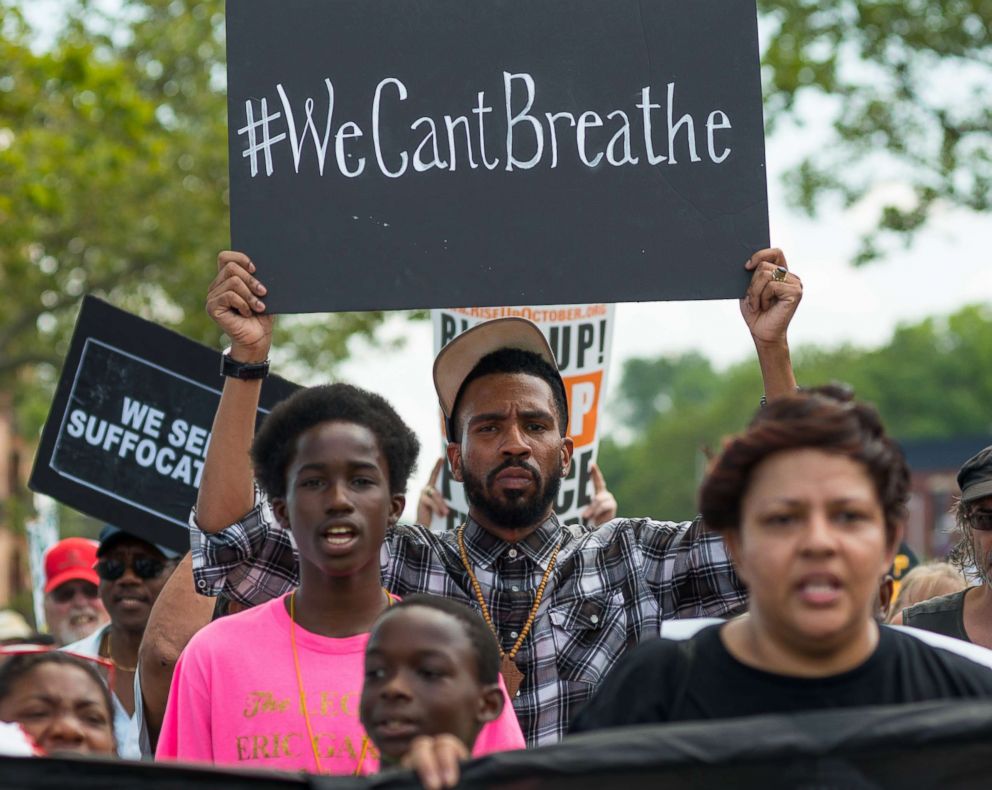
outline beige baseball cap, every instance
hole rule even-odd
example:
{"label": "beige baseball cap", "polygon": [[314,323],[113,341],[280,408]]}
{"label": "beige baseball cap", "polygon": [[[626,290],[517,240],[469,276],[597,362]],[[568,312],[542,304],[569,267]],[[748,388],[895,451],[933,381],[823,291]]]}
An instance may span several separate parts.
{"label": "beige baseball cap", "polygon": [[0,610],[0,643],[5,643],[9,641],[16,641],[29,638],[33,632],[31,628],[23,616],[14,610],[8,609]]}
{"label": "beige baseball cap", "polygon": [[557,373],[558,367],[552,349],[540,328],[534,322],[518,317],[506,317],[483,322],[462,333],[449,343],[438,354],[433,365],[433,377],[440,405],[445,416],[448,435],[453,435],[450,420],[457,396],[466,378],[482,358],[495,351],[505,348],[516,348],[537,354],[550,364]]}

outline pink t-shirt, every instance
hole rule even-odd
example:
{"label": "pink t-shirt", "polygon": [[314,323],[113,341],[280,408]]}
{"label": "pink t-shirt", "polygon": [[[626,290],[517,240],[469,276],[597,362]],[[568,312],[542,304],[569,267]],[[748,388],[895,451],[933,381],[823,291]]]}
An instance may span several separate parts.
{"label": "pink t-shirt", "polygon": [[[177,662],[155,758],[289,770],[318,771],[302,711],[290,640],[290,621],[282,596],[258,607],[215,621],[194,635]],[[338,639],[318,636],[297,626],[294,632],[310,721],[324,773],[354,775],[364,748],[359,774],[372,774],[379,769],[379,752],[366,735],[359,721],[359,704],[364,676],[364,653],[369,633]],[[500,717],[483,728],[473,750],[474,756],[524,747],[525,742],[508,697]]]}

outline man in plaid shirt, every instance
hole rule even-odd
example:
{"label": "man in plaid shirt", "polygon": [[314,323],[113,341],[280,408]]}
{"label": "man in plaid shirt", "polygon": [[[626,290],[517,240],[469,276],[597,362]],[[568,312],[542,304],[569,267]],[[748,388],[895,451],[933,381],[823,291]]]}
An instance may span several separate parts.
{"label": "man in plaid shirt", "polygon": [[[521,319],[503,319],[479,325],[453,340],[436,358],[434,377],[449,436],[448,458],[454,478],[465,484],[470,520],[457,532],[438,535],[421,526],[398,525],[387,534],[382,556],[383,583],[393,594],[432,593],[456,598],[487,614],[505,657],[503,673],[511,687],[520,680],[513,704],[529,746],[557,743],[567,731],[571,718],[630,646],[660,633],[665,619],[728,615],[746,606],[746,593],[733,570],[722,541],[698,522],[671,523],[642,519],[616,519],[594,530],[559,523],[552,509],[561,479],[568,473],[572,449],[564,388],[552,353],[538,327]],[[254,276],[255,266],[243,253],[225,252],[218,257],[219,272],[208,294],[207,311],[232,340],[223,395],[215,422],[191,529],[194,575],[201,594],[225,594],[245,604],[258,604],[297,585],[297,556],[289,534],[278,526],[268,505],[253,489],[248,454],[265,363],[271,343],[272,318],[264,314],[264,287]],[[785,332],[802,294],[801,282],[788,271],[781,250],[757,252],[746,264],[753,277],[740,307],[756,345],[767,397],[772,398],[795,390]]]}

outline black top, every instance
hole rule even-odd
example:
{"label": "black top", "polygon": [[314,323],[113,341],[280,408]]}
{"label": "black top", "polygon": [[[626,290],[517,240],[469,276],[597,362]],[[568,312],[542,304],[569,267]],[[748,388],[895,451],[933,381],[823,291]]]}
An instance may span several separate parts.
{"label": "black top", "polygon": [[929,599],[915,604],[903,610],[903,624],[970,642],[964,626],[964,601],[968,589]]}
{"label": "black top", "polygon": [[721,718],[833,708],[894,704],[956,698],[992,697],[992,670],[949,652],[929,645],[896,629],[882,626],[877,649],[863,664],[846,672],[825,678],[801,678],[773,674],[742,664],[726,650],[718,633],[722,625],[713,625],[684,641],[657,639],[639,645],[607,678],[573,722],[571,732],[648,723]]}

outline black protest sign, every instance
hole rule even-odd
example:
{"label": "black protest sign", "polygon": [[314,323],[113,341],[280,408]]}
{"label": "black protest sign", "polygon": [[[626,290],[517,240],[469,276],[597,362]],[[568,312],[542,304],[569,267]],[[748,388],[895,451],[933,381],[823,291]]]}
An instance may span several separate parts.
{"label": "black protest sign", "polygon": [[762,110],[755,0],[433,0],[429,3],[370,0],[238,0],[227,4],[229,131],[233,246],[251,255],[269,289],[265,303],[278,312],[725,298],[742,296],[748,280],[742,265],[755,250],[769,246]]}
{"label": "black protest sign", "polygon": [[[49,416],[46,422],[29,484],[33,490],[48,495],[94,517],[184,552],[189,549],[187,520],[197,494],[213,420],[221,393],[220,354],[169,330],[139,318],[92,297],[85,298]],[[296,385],[272,376],[263,385],[259,418],[296,389]]]}

